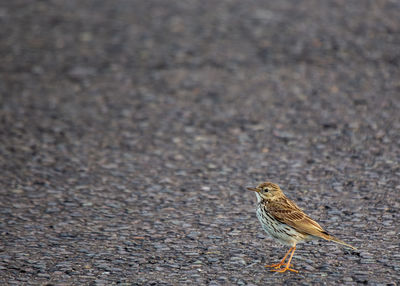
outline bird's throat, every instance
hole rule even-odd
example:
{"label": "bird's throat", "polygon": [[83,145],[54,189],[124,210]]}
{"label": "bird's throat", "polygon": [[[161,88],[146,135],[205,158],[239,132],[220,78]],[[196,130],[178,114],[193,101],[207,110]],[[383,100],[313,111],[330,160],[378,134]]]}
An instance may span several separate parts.
{"label": "bird's throat", "polygon": [[257,203],[261,203],[263,199],[260,194],[256,192],[257,199]]}

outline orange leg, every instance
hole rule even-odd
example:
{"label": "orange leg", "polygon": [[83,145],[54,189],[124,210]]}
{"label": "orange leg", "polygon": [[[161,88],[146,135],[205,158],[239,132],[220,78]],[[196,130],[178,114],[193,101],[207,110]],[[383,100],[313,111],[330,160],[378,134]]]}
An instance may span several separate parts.
{"label": "orange leg", "polygon": [[284,263],[286,259],[289,254],[293,249],[293,247],[291,247],[280,262],[276,264],[269,265],[265,265],[265,267],[278,268],[279,268],[283,265],[286,263]]}
{"label": "orange leg", "polygon": [[286,265],[285,268],[281,269],[277,268],[279,269],[272,269],[271,271],[279,272],[282,273],[287,271],[287,270],[298,273],[298,271],[294,269],[291,269],[290,267],[290,263],[293,257],[294,253],[296,249],[296,246],[295,246],[291,248],[292,252],[287,263],[284,265]]}

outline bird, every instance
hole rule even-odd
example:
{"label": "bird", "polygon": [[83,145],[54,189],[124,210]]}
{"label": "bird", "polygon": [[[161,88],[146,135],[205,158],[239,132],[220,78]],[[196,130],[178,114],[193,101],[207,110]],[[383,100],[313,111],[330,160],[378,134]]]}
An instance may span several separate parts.
{"label": "bird", "polygon": [[[355,250],[356,248],[331,235],[326,231],[315,221],[306,214],[291,200],[287,198],[281,189],[277,184],[269,182],[264,182],[255,187],[248,187],[247,189],[256,193],[257,199],[257,206],[256,213],[264,231],[268,233],[272,238],[285,245],[291,247],[280,262],[275,264],[265,266],[273,271],[282,273],[287,271],[298,272],[298,270],[293,269],[291,263],[297,244],[320,238],[340,244]],[[287,256],[289,260],[285,263]]]}

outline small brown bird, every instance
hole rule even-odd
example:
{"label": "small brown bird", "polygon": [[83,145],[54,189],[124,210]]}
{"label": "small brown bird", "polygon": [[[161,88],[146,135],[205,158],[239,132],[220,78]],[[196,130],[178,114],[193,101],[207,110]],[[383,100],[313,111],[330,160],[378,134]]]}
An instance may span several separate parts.
{"label": "small brown bird", "polygon": [[[299,272],[291,268],[291,261],[296,248],[296,244],[307,241],[321,238],[341,244],[353,249],[357,249],[356,248],[340,240],[329,234],[316,222],[307,215],[292,201],[286,197],[278,185],[270,182],[260,183],[256,188],[247,188],[248,190],[255,191],[258,200],[256,213],[258,218],[261,223],[263,229],[274,239],[285,245],[290,246],[289,250],[284,257],[279,263],[265,266],[274,269],[270,270],[283,273],[288,270],[294,272]],[[290,253],[290,256],[287,263],[284,262]]]}

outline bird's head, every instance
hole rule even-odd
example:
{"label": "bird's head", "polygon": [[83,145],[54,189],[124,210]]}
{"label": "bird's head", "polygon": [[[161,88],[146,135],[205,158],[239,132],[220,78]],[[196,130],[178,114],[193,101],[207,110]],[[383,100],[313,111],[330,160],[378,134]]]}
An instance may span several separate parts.
{"label": "bird's head", "polygon": [[257,197],[259,200],[264,199],[272,200],[281,196],[283,193],[279,186],[276,184],[269,182],[265,182],[260,184],[255,188],[250,188],[252,187],[247,188],[248,190],[256,192]]}

